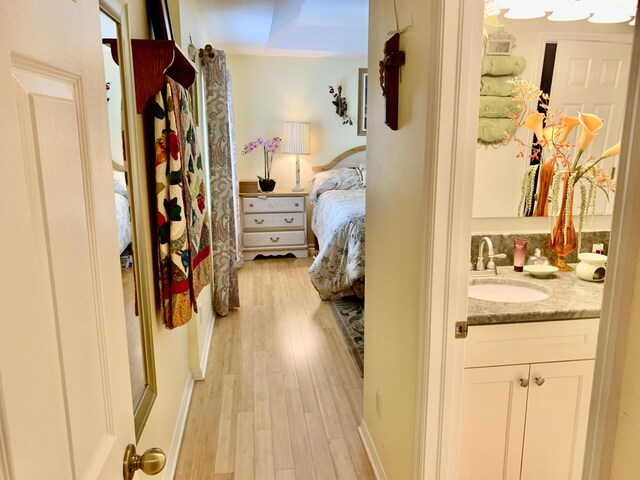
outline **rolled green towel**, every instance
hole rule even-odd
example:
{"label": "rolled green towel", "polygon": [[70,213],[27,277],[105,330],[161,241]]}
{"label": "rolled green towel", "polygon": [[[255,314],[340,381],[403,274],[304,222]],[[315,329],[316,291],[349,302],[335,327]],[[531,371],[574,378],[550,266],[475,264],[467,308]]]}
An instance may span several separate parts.
{"label": "rolled green towel", "polygon": [[502,143],[505,137],[505,132],[509,133],[509,138],[513,135],[516,129],[516,122],[510,119],[486,118],[480,118],[478,125],[478,141],[482,143],[493,144]]}
{"label": "rolled green towel", "polygon": [[514,113],[519,112],[519,108],[520,102],[510,97],[486,96],[480,96],[479,111],[479,118],[501,118],[512,119]]}
{"label": "rolled green towel", "polygon": [[480,95],[507,97],[511,97],[515,95],[513,91],[514,83],[508,83],[513,81],[516,78],[512,76],[490,76],[486,75],[481,77]]}
{"label": "rolled green towel", "polygon": [[507,75],[517,75],[521,74],[526,66],[526,59],[522,57],[508,56],[484,56],[482,62],[482,75],[502,76]]}

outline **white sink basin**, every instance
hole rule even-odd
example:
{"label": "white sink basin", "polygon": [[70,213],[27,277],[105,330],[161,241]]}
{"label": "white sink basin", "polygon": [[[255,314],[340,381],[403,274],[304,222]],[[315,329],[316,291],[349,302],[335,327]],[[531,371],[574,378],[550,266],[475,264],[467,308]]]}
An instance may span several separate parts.
{"label": "white sink basin", "polygon": [[502,281],[488,280],[475,280],[470,283],[468,293],[469,297],[480,300],[496,302],[515,303],[534,302],[544,300],[550,297],[550,293],[545,289],[537,285],[526,282],[521,282],[514,280]]}

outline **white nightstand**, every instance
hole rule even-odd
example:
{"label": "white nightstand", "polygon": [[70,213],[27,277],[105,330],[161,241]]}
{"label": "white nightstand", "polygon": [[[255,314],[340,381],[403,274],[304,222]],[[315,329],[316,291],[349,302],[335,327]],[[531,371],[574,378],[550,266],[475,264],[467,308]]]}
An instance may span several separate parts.
{"label": "white nightstand", "polygon": [[244,245],[243,252],[244,260],[253,260],[258,255],[273,256],[291,253],[300,258],[308,257],[307,236],[307,225],[306,192],[282,192],[277,191],[269,193],[240,193],[243,240]]}

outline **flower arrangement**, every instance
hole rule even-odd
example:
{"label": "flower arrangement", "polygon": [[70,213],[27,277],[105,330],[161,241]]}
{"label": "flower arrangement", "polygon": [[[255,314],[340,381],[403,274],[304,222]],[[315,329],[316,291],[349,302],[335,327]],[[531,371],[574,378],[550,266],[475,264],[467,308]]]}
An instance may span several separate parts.
{"label": "flower arrangement", "polygon": [[[549,107],[550,97],[532,83],[522,79],[515,79],[514,84],[515,97],[520,103],[520,112],[513,115],[518,125],[514,138],[519,147],[517,157],[540,162],[529,167],[523,176],[519,212],[536,216],[550,215],[556,222],[549,245],[558,254],[561,267],[571,268],[564,264],[564,256],[577,247],[580,252],[582,231],[585,217],[595,215],[597,189],[603,191],[607,198],[609,192],[615,192],[616,183],[600,165],[603,160],[620,153],[620,142],[597,156],[585,156],[585,152],[604,124],[603,120],[592,114],[578,113],[578,117],[567,117],[560,111]],[[578,218],[578,234],[576,239],[573,224],[573,194],[577,189],[580,193],[580,202]],[[518,135],[519,129],[524,126],[535,134],[535,139],[530,146]],[[543,112],[526,109],[526,102],[536,100]],[[580,127],[576,145],[568,141],[569,135],[576,127]],[[538,174],[538,196],[536,201],[534,194],[536,186],[535,175]],[[504,143],[508,142],[509,136],[505,133]]]}
{"label": "flower arrangement", "polygon": [[255,150],[261,146],[263,150],[264,160],[264,177],[258,176],[258,179],[262,181],[267,180],[271,180],[271,167],[273,159],[273,155],[279,151],[281,147],[282,140],[280,137],[276,136],[266,141],[264,137],[259,136],[254,140],[244,145],[242,154],[245,155]]}
{"label": "flower arrangement", "polygon": [[335,106],[337,115],[342,118],[344,124],[353,125],[351,117],[347,115],[347,107],[348,109],[347,100],[342,95],[342,86],[338,84],[336,88],[330,85],[329,88],[329,92],[333,98],[332,104]]}

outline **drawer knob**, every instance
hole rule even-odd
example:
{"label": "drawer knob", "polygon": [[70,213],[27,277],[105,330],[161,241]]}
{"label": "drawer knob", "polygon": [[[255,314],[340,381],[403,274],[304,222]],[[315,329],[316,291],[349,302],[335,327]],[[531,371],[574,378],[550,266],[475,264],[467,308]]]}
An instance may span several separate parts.
{"label": "drawer knob", "polygon": [[254,206],[252,202],[251,204],[250,202],[249,207],[253,207]]}
{"label": "drawer knob", "polygon": [[279,241],[280,237],[276,237],[275,239],[272,237],[270,237],[270,239],[273,243],[277,243]]}
{"label": "drawer knob", "polygon": [[529,379],[523,379],[525,378],[521,379],[520,380],[520,386],[524,388],[528,387],[529,383]]}
{"label": "drawer knob", "polygon": [[294,205],[297,207],[299,206],[299,203],[296,202]]}
{"label": "drawer knob", "polygon": [[264,223],[264,219],[254,219],[254,222],[258,224],[262,224]]}
{"label": "drawer knob", "polygon": [[293,223],[294,219],[294,218],[289,219],[285,218],[285,222],[289,224]]}
{"label": "drawer knob", "polygon": [[536,385],[541,386],[545,383],[545,379],[542,377],[536,377],[535,380]]}

